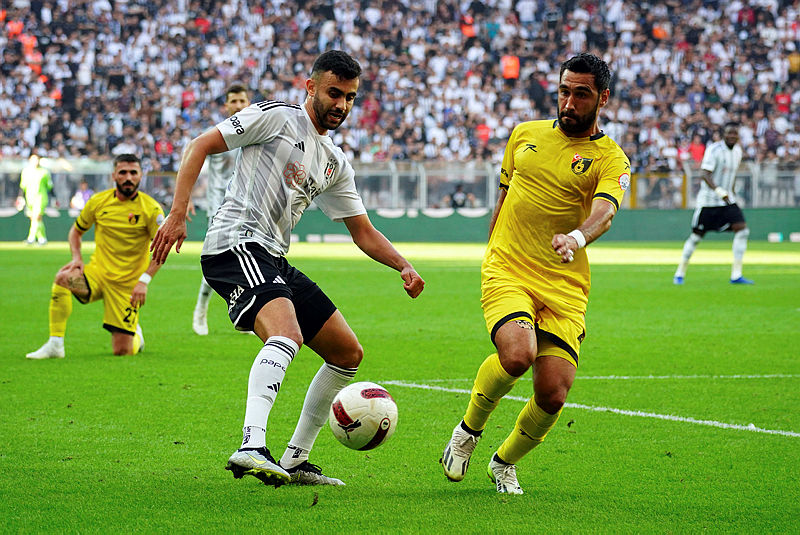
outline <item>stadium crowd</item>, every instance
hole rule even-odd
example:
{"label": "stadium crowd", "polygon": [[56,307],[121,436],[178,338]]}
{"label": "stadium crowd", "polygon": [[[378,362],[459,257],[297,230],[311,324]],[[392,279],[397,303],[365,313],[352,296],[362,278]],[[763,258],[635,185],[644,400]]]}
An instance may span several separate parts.
{"label": "stadium crowd", "polygon": [[746,158],[777,163],[800,161],[800,0],[670,0],[659,2],[520,0],[463,1],[445,0],[269,0],[262,2],[202,0],[10,0],[0,12],[0,156],[25,158],[35,147],[43,156],[102,159],[130,151],[142,157],[146,171],[175,171],[183,147],[191,138],[223,118],[221,103],[227,85],[240,81],[252,90],[254,101],[275,99],[299,103],[305,96],[304,82],[316,53],[337,47],[353,53],[364,67],[360,96],[347,124],[331,135],[354,159],[367,162],[394,159],[499,160],[510,129],[520,121],[556,116],[555,97],[559,62],[585,49],[604,57],[613,69],[612,102],[601,115],[602,128],[627,151],[635,171],[678,169],[682,161],[698,160],[725,121],[739,121]]}

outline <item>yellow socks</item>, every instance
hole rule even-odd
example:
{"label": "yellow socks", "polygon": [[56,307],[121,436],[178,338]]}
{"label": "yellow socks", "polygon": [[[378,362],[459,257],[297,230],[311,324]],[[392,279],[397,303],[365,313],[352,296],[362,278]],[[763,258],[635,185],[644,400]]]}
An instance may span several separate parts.
{"label": "yellow socks", "polygon": [[141,335],[137,332],[136,332],[133,337],[132,354],[134,355],[138,354],[143,344],[142,343],[143,341]]}
{"label": "yellow socks", "polygon": [[511,390],[518,378],[507,373],[501,365],[498,354],[494,353],[485,359],[478,371],[473,387],[469,404],[464,419],[465,424],[471,429],[478,431],[483,431],[491,412],[495,409],[501,398]]}
{"label": "yellow socks", "polygon": [[509,464],[515,464],[531,450],[542,442],[547,434],[557,421],[561,411],[551,415],[538,406],[532,397],[518,416],[514,429],[496,452],[501,460]]}
{"label": "yellow socks", "polygon": [[64,337],[68,318],[71,314],[73,305],[72,300],[72,294],[70,290],[54,283],[51,288],[51,298],[49,306],[49,331],[50,336]]}

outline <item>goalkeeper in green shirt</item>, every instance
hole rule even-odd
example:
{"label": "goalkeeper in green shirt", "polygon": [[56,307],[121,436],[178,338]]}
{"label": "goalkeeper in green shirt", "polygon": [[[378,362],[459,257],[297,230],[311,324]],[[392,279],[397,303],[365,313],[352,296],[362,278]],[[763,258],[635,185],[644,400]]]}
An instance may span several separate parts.
{"label": "goalkeeper in green shirt", "polygon": [[30,229],[26,242],[30,244],[37,243],[42,246],[47,243],[45,228],[43,221],[43,213],[48,204],[49,194],[53,189],[53,184],[51,174],[48,170],[39,165],[40,159],[38,155],[32,153],[26,166],[22,171],[20,181],[20,195],[16,206],[21,210],[25,205],[27,215],[30,219]]}

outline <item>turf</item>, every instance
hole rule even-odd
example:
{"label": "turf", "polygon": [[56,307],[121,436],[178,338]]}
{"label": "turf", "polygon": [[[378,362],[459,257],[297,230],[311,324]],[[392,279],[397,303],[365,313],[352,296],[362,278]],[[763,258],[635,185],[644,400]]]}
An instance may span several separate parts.
{"label": "turf", "polygon": [[[437,462],[452,429],[462,415],[476,367],[491,350],[478,301],[480,245],[399,244],[428,282],[422,297],[413,301],[404,296],[397,273],[361,257],[349,244],[293,246],[291,261],[319,283],[340,307],[366,350],[357,378],[386,384],[398,403],[401,423],[389,443],[367,453],[345,449],[324,427],[310,459],[347,483],[346,488],[265,487],[252,477],[237,481],[222,467],[239,443],[248,371],[261,343],[254,337],[232,331],[222,299],[212,301],[207,338],[191,333],[191,314],[200,280],[197,245],[190,244],[156,275],[141,316],[146,339],[145,353],[131,357],[110,356],[110,336],[101,328],[102,305],[75,306],[66,338],[67,359],[29,362],[23,356],[46,341],[49,288],[55,271],[70,258],[65,243],[36,248],[0,245],[0,408],[0,530],[7,532],[129,532],[400,533],[609,532],[620,533],[795,532],[800,514],[800,361],[795,344],[800,322],[800,244],[750,243],[744,272],[757,283],[746,288],[728,284],[730,243],[702,243],[682,287],[670,283],[680,243],[635,244],[603,243],[592,245],[593,285],[580,369],[562,417],[543,445],[517,466],[525,496],[498,496],[484,472],[487,459],[508,433],[532,386],[529,377],[521,381],[493,415],[466,480],[457,484],[446,481]],[[305,348],[291,366],[268,425],[268,444],[278,457],[291,433],[308,383],[321,361]]]}

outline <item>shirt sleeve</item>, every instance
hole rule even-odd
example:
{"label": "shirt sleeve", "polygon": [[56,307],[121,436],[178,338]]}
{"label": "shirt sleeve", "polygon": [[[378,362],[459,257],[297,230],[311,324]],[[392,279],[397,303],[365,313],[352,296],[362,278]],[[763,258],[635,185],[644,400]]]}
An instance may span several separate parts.
{"label": "shirt sleeve", "polygon": [[286,104],[274,102],[263,102],[249,106],[216,125],[223,137],[229,150],[245,146],[270,142],[279,134],[287,121],[287,110],[294,109]]}
{"label": "shirt sleeve", "polygon": [[600,167],[600,173],[597,187],[593,196],[593,199],[601,198],[610,202],[614,205],[616,210],[620,208],[624,195],[630,184],[630,161],[620,147],[615,146],[610,158],[608,158],[606,163]]}
{"label": "shirt sleeve", "polygon": [[340,221],[344,218],[364,214],[366,210],[356,188],[354,177],[355,173],[350,163],[345,158],[335,178],[331,183],[315,200],[318,207],[333,221]]}
{"label": "shirt sleeve", "polygon": [[713,172],[716,167],[716,151],[714,146],[710,146],[712,147],[708,147],[704,154],[701,164],[701,169],[706,171]]}
{"label": "shirt sleeve", "polygon": [[501,166],[499,186],[501,189],[508,190],[515,169],[514,154],[516,148],[519,126],[516,126],[512,132],[506,145]]}

